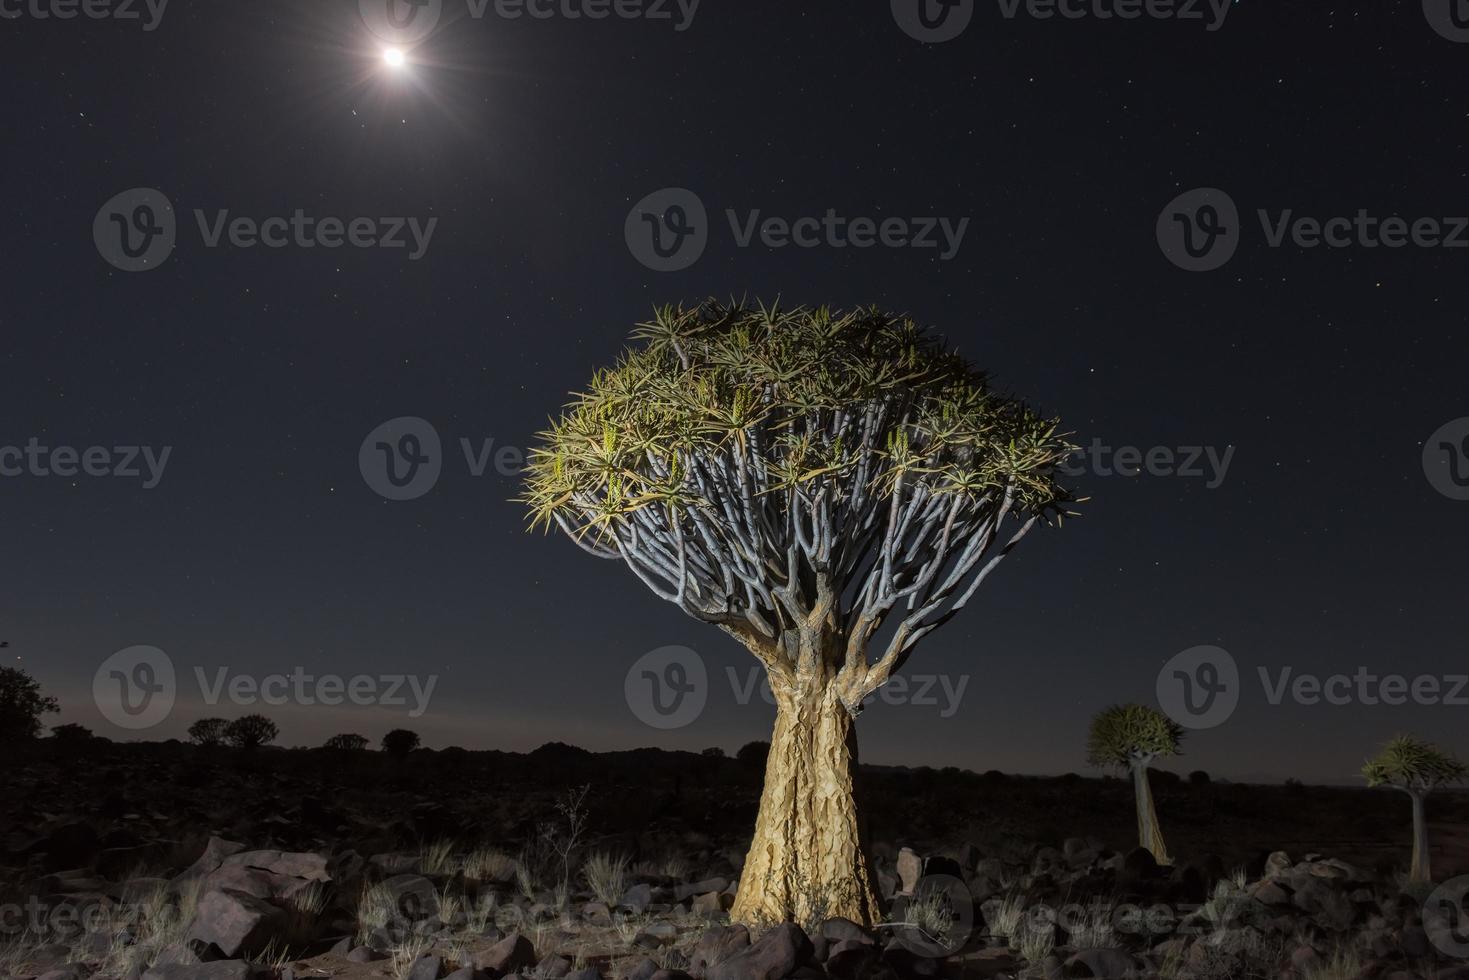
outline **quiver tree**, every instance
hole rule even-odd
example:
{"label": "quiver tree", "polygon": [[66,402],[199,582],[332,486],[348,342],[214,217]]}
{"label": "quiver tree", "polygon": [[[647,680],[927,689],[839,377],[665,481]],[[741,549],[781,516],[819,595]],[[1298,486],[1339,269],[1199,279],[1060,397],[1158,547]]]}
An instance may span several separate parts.
{"label": "quiver tree", "polygon": [[1365,764],[1361,772],[1370,787],[1387,785],[1407,793],[1412,800],[1413,838],[1410,879],[1415,882],[1431,882],[1425,803],[1427,796],[1441,786],[1463,780],[1466,774],[1466,765],[1434,745],[1410,735],[1400,735],[1388,741],[1379,753]]}
{"label": "quiver tree", "polygon": [[1129,704],[1109,707],[1098,714],[1092,721],[1088,744],[1088,762],[1092,766],[1130,771],[1134,786],[1139,845],[1149,850],[1159,864],[1171,864],[1159,824],[1148,777],[1148,769],[1155,758],[1177,755],[1184,729],[1164,714],[1143,705]]}
{"label": "quiver tree", "polygon": [[991,389],[985,377],[909,320],[870,309],[855,312],[708,306],[660,310],[632,334],[639,344],[594,377],[532,452],[524,497],[536,525],[557,527],[592,555],[622,562],[656,595],[733,636],[764,666],[777,709],[759,814],[731,916],[745,922],[804,920],[817,908],[866,924],[879,915],[852,797],[856,750],[853,722],[868,697],[901,668],[920,641],[959,612],[999,561],[1039,522],[1063,516],[1068,496],[1051,478],[1054,468],[1071,450],[1053,422]]}

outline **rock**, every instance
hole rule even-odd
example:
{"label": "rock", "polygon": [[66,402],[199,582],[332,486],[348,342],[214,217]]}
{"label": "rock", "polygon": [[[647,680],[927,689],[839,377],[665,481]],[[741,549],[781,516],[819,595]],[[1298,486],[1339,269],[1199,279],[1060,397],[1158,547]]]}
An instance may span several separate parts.
{"label": "rock", "polygon": [[1319,878],[1307,877],[1299,880],[1299,886],[1292,895],[1291,902],[1297,908],[1308,913],[1317,924],[1329,930],[1340,932],[1350,928],[1355,918],[1355,909],[1345,895],[1326,884]]}
{"label": "rock", "polygon": [[281,908],[248,894],[232,890],[207,892],[200,900],[185,939],[191,944],[208,944],[218,949],[226,960],[259,953],[284,931],[287,916]]}
{"label": "rock", "polygon": [[[737,952],[750,946],[751,942],[748,930],[744,925],[735,925],[708,928],[700,937],[691,952],[689,971],[693,977],[703,980],[710,968],[728,959]],[[643,980],[643,978],[631,978],[631,980]]]}
{"label": "rock", "polygon": [[726,909],[724,893],[713,891],[694,897],[691,906],[691,912],[697,915],[709,916],[716,915]]}
{"label": "rock", "polygon": [[647,910],[652,901],[652,887],[645,883],[641,883],[633,886],[626,891],[619,903],[619,907],[627,908],[639,914]]}
{"label": "rock", "polygon": [[923,873],[925,877],[940,876],[951,878],[959,881],[963,881],[964,869],[952,858],[941,855],[937,855],[928,858],[924,863],[924,869]]}
{"label": "rock", "polygon": [[874,946],[850,940],[843,940],[834,947],[827,959],[826,970],[831,980],[896,980],[897,974],[890,965],[881,960],[879,950]]}
{"label": "rock", "polygon": [[648,980],[694,980],[685,971],[674,969],[660,969],[651,976]]}
{"label": "rock", "polygon": [[355,963],[365,963],[377,961],[385,958],[384,954],[379,953],[367,946],[358,946],[346,954],[346,959]]}
{"label": "rock", "polygon": [[1115,980],[1136,975],[1138,971],[1137,963],[1127,951],[1120,948],[1098,948],[1078,951],[1067,960],[1063,967],[1066,977],[1081,977],[1104,978]]}
{"label": "rock", "polygon": [[250,963],[240,960],[231,960],[196,964],[171,964],[160,966],[155,966],[142,974],[142,980],[250,980],[253,971]]}
{"label": "rock", "polygon": [[896,860],[896,872],[899,878],[899,889],[897,894],[911,896],[918,882],[922,875],[923,861],[911,848],[906,846],[901,849]]}
{"label": "rock", "polygon": [[[650,980],[653,975],[658,972],[660,968],[656,962],[650,958],[643,956],[625,975],[623,980]],[[745,940],[748,942],[748,935]]]}
{"label": "rock", "polygon": [[582,917],[595,926],[611,926],[613,922],[610,910],[606,904],[599,902],[592,902],[583,906]]}
{"label": "rock", "polygon": [[245,844],[228,841],[218,837],[211,837],[202,855],[186,870],[172,881],[175,887],[184,882],[199,878],[216,870],[226,858],[245,849]]}
{"label": "rock", "polygon": [[424,955],[415,960],[404,976],[404,980],[439,980],[443,973],[443,962],[440,957],[429,955]]}
{"label": "rock", "polygon": [[694,896],[710,892],[722,892],[730,885],[727,878],[712,878],[706,880],[689,884],[675,885],[673,892],[675,902],[683,901]]}
{"label": "rock", "polygon": [[770,928],[756,942],[710,968],[707,972],[708,980],[783,980],[794,972],[796,967],[807,962],[813,951],[811,941],[798,926],[788,922]]}
{"label": "rock", "polygon": [[1159,866],[1153,854],[1144,847],[1136,847],[1129,851],[1123,858],[1119,876],[1124,880],[1132,882],[1143,881],[1157,876],[1159,872]]}
{"label": "rock", "polygon": [[1279,877],[1288,873],[1293,867],[1293,863],[1287,852],[1277,851],[1271,853],[1266,859],[1263,873],[1263,877],[1268,878]]}
{"label": "rock", "polygon": [[881,894],[884,898],[891,898],[895,896],[901,884],[896,874],[885,868],[879,868],[875,873],[878,887]]}
{"label": "rock", "polygon": [[536,956],[534,948],[530,941],[516,931],[498,943],[474,956],[474,965],[478,968],[501,974],[513,973],[533,967],[536,963]]}
{"label": "rock", "polygon": [[1063,872],[1068,869],[1069,865],[1064,855],[1053,847],[1040,847],[1036,853],[1032,865],[1032,874],[1042,874]]}
{"label": "rock", "polygon": [[445,980],[493,980],[490,974],[467,965],[460,968],[448,974]]}
{"label": "rock", "polygon": [[81,980],[87,975],[81,964],[68,964],[70,965],[48,971],[40,975],[36,980]]}
{"label": "rock", "polygon": [[1254,885],[1249,892],[1254,899],[1264,905],[1274,907],[1281,907],[1291,905],[1291,893],[1274,879],[1264,879]]}
{"label": "rock", "polygon": [[545,980],[560,980],[570,973],[572,965],[571,961],[559,955],[551,955],[540,961],[535,970],[537,976]]}
{"label": "rock", "polygon": [[595,968],[588,967],[571,972],[565,980],[601,980],[599,973]]}
{"label": "rock", "polygon": [[833,917],[825,920],[821,927],[821,935],[834,942],[843,941],[851,941],[869,944],[875,944],[876,938],[868,931],[856,923],[844,917]]}

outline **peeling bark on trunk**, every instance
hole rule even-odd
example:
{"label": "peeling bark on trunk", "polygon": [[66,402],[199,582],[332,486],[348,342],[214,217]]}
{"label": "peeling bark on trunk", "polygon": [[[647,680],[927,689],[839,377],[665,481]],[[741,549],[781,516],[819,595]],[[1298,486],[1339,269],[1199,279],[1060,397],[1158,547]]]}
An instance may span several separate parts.
{"label": "peeling bark on trunk", "polygon": [[785,684],[772,677],[777,713],[754,836],[741,877],[730,919],[744,923],[806,922],[840,915],[869,926],[879,919],[878,902],[860,835],[853,790],[856,755],[855,723],[830,684],[817,677],[798,677]]}
{"label": "peeling bark on trunk", "polygon": [[1149,850],[1160,865],[1168,865],[1172,863],[1167,851],[1159,824],[1148,778],[1148,766],[1135,764],[1132,768],[1135,791],[1139,845]]}
{"label": "peeling bark on trunk", "polygon": [[1416,882],[1431,882],[1430,859],[1428,845],[1425,809],[1425,794],[1418,792],[1410,792],[1413,808],[1413,847],[1410,872],[1410,880]]}

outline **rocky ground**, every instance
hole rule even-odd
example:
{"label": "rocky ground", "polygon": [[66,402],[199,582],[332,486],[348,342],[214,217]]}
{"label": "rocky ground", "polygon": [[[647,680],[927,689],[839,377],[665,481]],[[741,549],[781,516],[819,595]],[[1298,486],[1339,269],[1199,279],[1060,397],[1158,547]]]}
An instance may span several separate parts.
{"label": "rocky ground", "polygon": [[[407,761],[276,750],[243,755],[178,746],[96,746],[84,755],[7,759],[0,818],[0,976],[54,980],[302,980],[309,977],[483,980],[788,980],[926,980],[937,976],[1327,978],[1469,978],[1469,935],[1422,888],[1404,883],[1406,808],[1388,794],[1292,787],[1243,787],[1159,779],[1158,809],[1177,856],[1171,868],[1130,847],[1130,790],[1124,782],[1076,779],[1030,780],[955,772],[866,771],[860,789],[872,824],[873,856],[888,919],[871,930],[821,915],[752,931],[727,923],[759,784],[758,766],[680,753],[591,754],[557,745],[530,755],[423,753]],[[1439,879],[1463,873],[1464,799],[1448,796],[1435,807]],[[1272,810],[1277,839],[1304,844],[1295,854],[1254,849],[1270,831]]]}

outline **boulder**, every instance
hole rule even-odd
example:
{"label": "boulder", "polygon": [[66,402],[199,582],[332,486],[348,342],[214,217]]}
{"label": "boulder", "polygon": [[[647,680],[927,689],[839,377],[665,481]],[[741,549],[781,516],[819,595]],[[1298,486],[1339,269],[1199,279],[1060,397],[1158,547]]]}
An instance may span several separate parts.
{"label": "boulder", "polygon": [[242,960],[229,960],[195,964],[169,964],[160,966],[156,965],[141,975],[143,980],[250,980],[254,971],[251,964]]}
{"label": "boulder", "polygon": [[694,883],[676,885],[673,890],[674,900],[678,902],[709,892],[723,892],[731,883],[725,878],[712,878]]}
{"label": "boulder", "polygon": [[794,972],[797,967],[808,962],[813,952],[812,944],[804,932],[795,924],[787,922],[771,927],[754,943],[708,969],[707,974],[708,980],[783,980]]}
{"label": "boulder", "polygon": [[[709,928],[700,936],[691,953],[689,971],[693,977],[703,980],[710,968],[728,959],[737,952],[750,946],[751,941],[749,931],[743,924]],[[632,978],[632,980],[644,980],[644,978]]]}
{"label": "boulder", "polygon": [[286,925],[286,913],[281,908],[246,893],[233,890],[220,890],[206,893],[199,901],[193,920],[186,935],[186,941],[197,949],[199,945],[212,945],[227,960],[260,952],[282,933]]}
{"label": "boulder", "polygon": [[900,851],[897,857],[895,866],[899,881],[899,889],[897,894],[911,896],[922,874],[923,866],[923,860],[909,847],[904,846]]}
{"label": "boulder", "polygon": [[415,960],[404,975],[403,980],[439,980],[443,973],[443,962],[440,957],[429,955],[424,955]]}
{"label": "boulder", "polygon": [[488,949],[474,956],[474,966],[499,974],[513,973],[533,967],[536,963],[536,956],[534,948],[530,941],[516,931]]}
{"label": "boulder", "polygon": [[1065,976],[1083,978],[1089,977],[1110,980],[1119,980],[1138,975],[1138,965],[1132,956],[1124,949],[1113,947],[1079,950],[1065,961],[1063,968]]}

